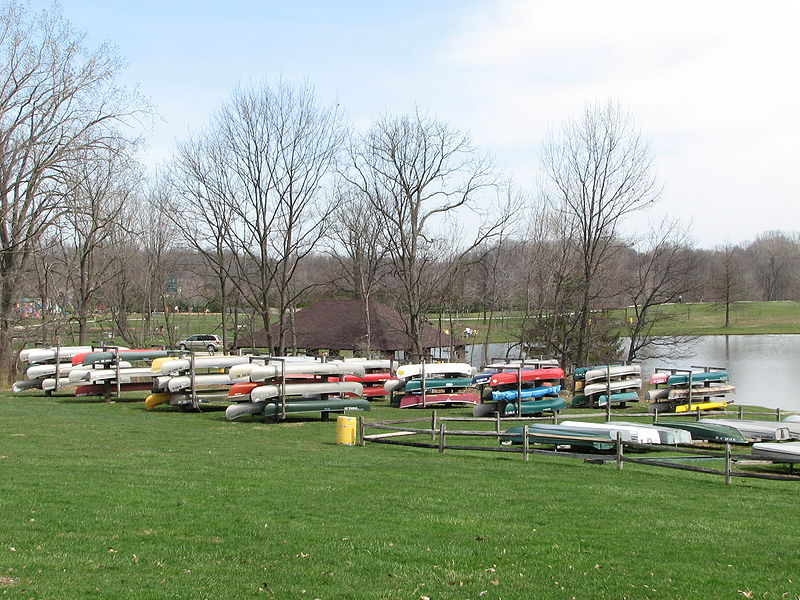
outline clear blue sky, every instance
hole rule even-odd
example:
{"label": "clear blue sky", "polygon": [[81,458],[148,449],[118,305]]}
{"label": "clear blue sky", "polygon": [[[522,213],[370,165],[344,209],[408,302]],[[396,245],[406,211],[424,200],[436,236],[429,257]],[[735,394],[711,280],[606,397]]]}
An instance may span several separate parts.
{"label": "clear blue sky", "polygon": [[768,229],[800,230],[800,180],[793,175],[800,156],[800,87],[796,63],[800,53],[800,1],[778,0],[760,3],[738,0],[605,0],[525,0],[402,2],[264,1],[61,0],[65,16],[94,43],[108,39],[130,63],[124,76],[154,102],[162,117],[150,134],[149,165],[168,158],[174,141],[202,125],[238,82],[258,79],[309,80],[324,101],[339,101],[355,127],[366,127],[378,114],[408,112],[417,106],[472,134],[473,141],[530,192],[534,192],[540,144],[547,131],[595,100],[615,99],[630,108],[644,134],[652,141],[665,190],[660,206],[630,225],[639,231],[665,213],[692,221],[694,236],[702,246],[748,240]]}

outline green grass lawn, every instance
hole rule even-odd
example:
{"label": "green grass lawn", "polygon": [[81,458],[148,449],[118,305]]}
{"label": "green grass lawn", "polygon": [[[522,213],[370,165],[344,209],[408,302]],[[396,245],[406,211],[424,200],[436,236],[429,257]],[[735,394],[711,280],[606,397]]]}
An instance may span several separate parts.
{"label": "green grass lawn", "polygon": [[[366,448],[335,446],[335,422],[294,419],[282,424],[226,421],[220,409],[188,414],[167,408],[144,412],[142,401],[109,403],[0,393],[0,595],[11,598],[318,598],[322,599],[725,598],[797,598],[800,594],[800,557],[795,549],[800,528],[797,483],[741,480],[725,487],[723,478],[629,464],[620,473],[611,465],[592,465],[576,460],[535,455],[525,464],[518,455],[435,451],[370,444]],[[371,420],[410,414],[382,406],[367,415]]]}

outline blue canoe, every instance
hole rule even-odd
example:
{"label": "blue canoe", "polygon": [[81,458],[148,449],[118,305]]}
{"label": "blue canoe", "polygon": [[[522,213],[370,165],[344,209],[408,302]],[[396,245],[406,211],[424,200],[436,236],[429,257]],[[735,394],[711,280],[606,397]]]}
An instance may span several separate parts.
{"label": "blue canoe", "polygon": [[[557,396],[561,390],[561,385],[554,386],[546,386],[529,389],[523,389],[521,392],[521,399],[541,398],[547,396]],[[519,396],[518,390],[509,390],[505,391],[492,391],[492,401],[510,401],[517,400]]]}

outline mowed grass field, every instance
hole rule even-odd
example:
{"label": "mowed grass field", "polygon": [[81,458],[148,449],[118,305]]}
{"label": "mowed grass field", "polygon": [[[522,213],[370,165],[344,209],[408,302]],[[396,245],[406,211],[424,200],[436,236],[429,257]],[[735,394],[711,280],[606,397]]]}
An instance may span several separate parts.
{"label": "mowed grass field", "polygon": [[[800,597],[800,554],[796,549],[800,525],[797,482],[738,480],[726,487],[720,477],[633,465],[620,472],[612,466],[538,455],[525,464],[518,455],[452,451],[442,455],[430,450],[371,445],[360,447],[335,446],[335,421],[293,419],[285,423],[227,422],[221,409],[184,413],[166,406],[146,413],[142,401],[106,402],[0,393],[0,596],[11,598],[294,598],[347,599],[794,598]],[[378,404],[367,419],[406,417],[410,414]]]}

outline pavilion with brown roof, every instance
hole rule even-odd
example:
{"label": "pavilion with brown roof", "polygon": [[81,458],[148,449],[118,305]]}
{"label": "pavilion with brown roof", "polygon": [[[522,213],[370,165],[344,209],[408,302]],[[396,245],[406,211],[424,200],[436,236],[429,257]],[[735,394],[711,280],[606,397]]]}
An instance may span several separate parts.
{"label": "pavilion with brown roof", "polygon": [[[336,355],[345,350],[363,354],[367,347],[367,333],[366,318],[363,300],[329,299],[316,302],[296,312],[294,316],[294,329],[285,332],[284,347],[301,349],[313,353],[326,350]],[[395,358],[398,351],[403,351],[407,356],[414,346],[406,330],[406,322],[399,312],[379,302],[370,302],[371,350],[385,357]],[[423,322],[420,326],[424,351],[428,354],[432,348],[445,347],[463,351],[463,342]],[[240,348],[269,348],[265,329],[251,335],[240,338],[235,345]],[[277,339],[279,332],[277,323],[270,326],[273,341]]]}

